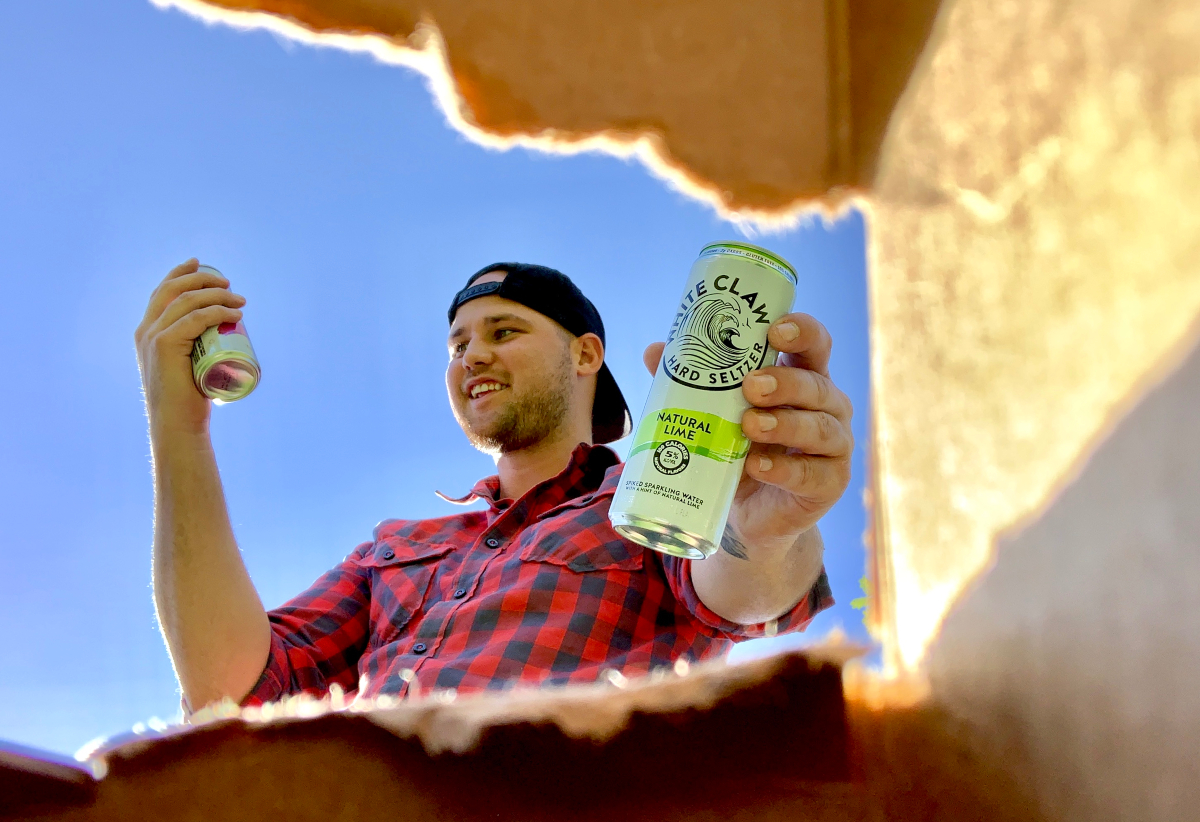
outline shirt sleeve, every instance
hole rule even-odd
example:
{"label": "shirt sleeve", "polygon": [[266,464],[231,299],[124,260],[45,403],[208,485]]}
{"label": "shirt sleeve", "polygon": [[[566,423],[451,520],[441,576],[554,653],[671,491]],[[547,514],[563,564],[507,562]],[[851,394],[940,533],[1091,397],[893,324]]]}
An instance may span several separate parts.
{"label": "shirt sleeve", "polygon": [[258,681],[242,702],[242,706],[255,706],[287,696],[303,692],[322,697],[334,683],[348,693],[358,688],[357,664],[369,641],[370,570],[361,565],[360,560],[374,544],[369,542],[357,547],[343,562],[317,580],[310,588],[281,606],[268,612],[271,629],[271,644],[267,663]]}
{"label": "shirt sleeve", "polygon": [[693,585],[691,575],[691,560],[663,554],[661,558],[667,580],[673,595],[697,621],[735,641],[780,635],[785,633],[803,631],[817,614],[835,603],[824,566],[813,585],[797,603],[786,613],[773,620],[754,624],[742,624],[730,621],[715,613],[702,602]]}

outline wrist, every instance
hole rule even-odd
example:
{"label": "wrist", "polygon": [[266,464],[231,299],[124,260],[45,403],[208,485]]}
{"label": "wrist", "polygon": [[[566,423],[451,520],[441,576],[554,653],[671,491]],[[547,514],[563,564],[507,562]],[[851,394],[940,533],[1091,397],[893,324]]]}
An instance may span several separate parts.
{"label": "wrist", "polygon": [[774,535],[766,536],[752,532],[748,534],[730,520],[726,525],[720,541],[720,547],[723,552],[739,559],[752,561],[759,564],[782,561],[799,540],[793,535],[780,536]]}
{"label": "wrist", "polygon": [[185,389],[173,391],[146,391],[145,406],[151,437],[208,437],[212,403],[189,382]]}
{"label": "wrist", "polygon": [[188,454],[212,450],[208,421],[169,420],[157,419],[151,414],[149,429],[152,453],[156,461],[178,454]]}

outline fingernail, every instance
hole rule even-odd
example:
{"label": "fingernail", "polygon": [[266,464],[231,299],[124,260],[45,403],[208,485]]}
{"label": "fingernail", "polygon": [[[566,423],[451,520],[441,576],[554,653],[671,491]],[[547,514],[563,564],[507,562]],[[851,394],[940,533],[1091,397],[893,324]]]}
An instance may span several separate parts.
{"label": "fingernail", "polygon": [[799,336],[800,331],[797,325],[791,322],[785,322],[776,326],[777,333],[786,341],[791,341],[795,339]]}
{"label": "fingernail", "polygon": [[760,472],[765,472],[771,470],[773,463],[771,459],[761,455],[758,459],[758,467]]}
{"label": "fingernail", "polygon": [[770,431],[777,427],[777,419],[770,412],[757,411],[754,416],[761,431]]}
{"label": "fingernail", "polygon": [[763,396],[769,395],[777,389],[778,385],[776,378],[769,375],[756,375],[745,378],[748,384],[751,390]]}

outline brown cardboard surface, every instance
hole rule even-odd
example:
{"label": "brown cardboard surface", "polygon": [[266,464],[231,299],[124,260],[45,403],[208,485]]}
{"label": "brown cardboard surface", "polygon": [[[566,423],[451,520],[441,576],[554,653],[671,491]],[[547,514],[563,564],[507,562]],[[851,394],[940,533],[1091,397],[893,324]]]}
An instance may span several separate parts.
{"label": "brown cardboard surface", "polygon": [[[609,687],[578,686],[541,693],[541,700],[519,693],[488,695],[446,703],[431,697],[414,704],[266,720],[224,719],[119,745],[98,756],[108,770],[92,805],[30,814],[29,819],[85,820],[191,820],[225,819],[352,820],[383,818],[399,820],[813,820],[873,822],[884,819],[962,819],[1035,822],[1041,817],[1019,785],[966,733],[969,726],[929,703],[920,685],[885,682],[853,666],[843,678],[844,649],[733,666],[705,665],[684,676],[627,685],[633,694]],[[473,726],[472,743],[459,747],[461,723]],[[294,703],[275,712],[306,713],[317,706]]]}
{"label": "brown cardboard surface", "polygon": [[95,797],[96,783],[91,771],[75,762],[58,755],[9,742],[0,741],[0,818],[34,812],[41,808],[56,808],[87,804]]}
{"label": "brown cardboard surface", "polygon": [[[204,819],[221,818],[358,819],[379,816],[403,819],[559,819],[566,809],[579,819],[636,818],[687,819],[698,813],[740,813],[763,808],[776,798],[801,803],[813,790],[808,783],[849,779],[850,766],[840,668],[836,662],[796,655],[739,666],[709,665],[684,676],[634,685],[628,713],[611,710],[625,695],[610,686],[564,688],[531,700],[519,693],[475,696],[448,703],[432,696],[414,704],[255,721],[224,720],[127,743],[98,755],[106,770],[94,805],[49,816],[64,819]],[[464,722],[476,728],[469,745],[457,745]],[[759,789],[774,784],[782,796]]]}
{"label": "brown cardboard surface", "polygon": [[1033,0],[1019,4],[959,0],[944,8],[938,30],[892,121],[870,203],[870,294],[872,318],[872,373],[880,540],[892,597],[883,621],[892,625],[896,662],[915,667],[951,601],[990,562],[995,535],[1038,513],[1149,385],[1178,364],[1200,305],[1200,15],[1188,0]]}
{"label": "brown cardboard surface", "polygon": [[[668,179],[725,211],[754,212],[764,217],[810,206],[814,198],[835,202],[871,178],[887,121],[929,31],[938,3],[928,0],[899,4],[862,0],[752,0],[743,4],[712,0],[614,0],[604,3],[564,3],[553,0],[393,0],[386,2],[316,0],[154,0],[241,25],[270,26],[300,37],[328,38],[346,34],[374,42],[375,53],[418,66],[434,77],[442,107],[467,135],[494,145],[523,143],[554,151],[596,147],[624,154],[635,150]],[[414,52],[423,48],[438,55],[422,62]],[[346,37],[335,41],[355,48]]]}
{"label": "brown cardboard surface", "polygon": [[1094,822],[1124,819],[1193,821],[1200,801],[1200,555],[1200,345],[1178,370],[1150,393],[1083,464],[1076,479],[1034,523],[1002,538],[992,569],[957,601],[931,651],[929,663],[935,695],[1014,768],[1012,773],[1036,790],[1050,818]]}

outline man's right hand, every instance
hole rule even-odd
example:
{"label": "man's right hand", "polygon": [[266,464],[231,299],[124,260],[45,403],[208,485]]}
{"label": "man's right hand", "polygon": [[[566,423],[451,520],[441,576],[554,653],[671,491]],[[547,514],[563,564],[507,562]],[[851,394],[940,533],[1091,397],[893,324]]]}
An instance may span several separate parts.
{"label": "man's right hand", "polygon": [[155,496],[154,538],[152,572],[157,613],[187,704],[196,709],[225,695],[238,701],[248,693],[263,670],[270,654],[271,630],[268,618],[243,562],[232,530],[216,460],[208,435],[211,404],[194,386],[190,357],[194,341],[207,327],[240,320],[245,299],[228,291],[228,281],[213,272],[199,272],[196,258],[175,267],[155,290],[135,337],[151,433]]}
{"label": "man's right hand", "polygon": [[138,360],[152,435],[163,428],[186,433],[206,433],[211,407],[210,401],[194,386],[190,356],[194,341],[208,327],[241,319],[245,298],[228,290],[229,281],[222,276],[206,271],[198,271],[199,263],[193,258],[173,268],[152,294],[144,318],[134,334]]}

